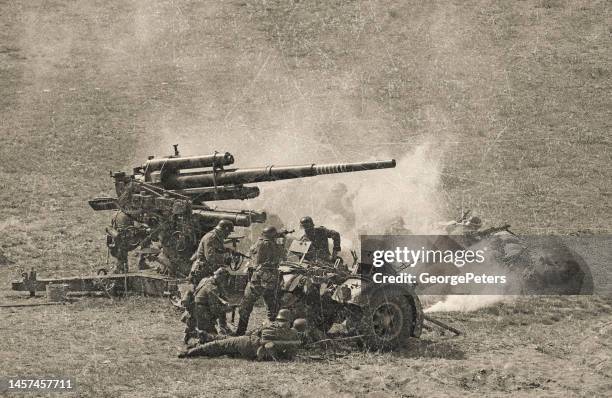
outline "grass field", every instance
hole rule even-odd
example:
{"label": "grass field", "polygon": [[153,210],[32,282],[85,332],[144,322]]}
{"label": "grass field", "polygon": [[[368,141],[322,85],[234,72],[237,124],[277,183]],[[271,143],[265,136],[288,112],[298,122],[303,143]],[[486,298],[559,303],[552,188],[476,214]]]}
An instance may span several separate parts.
{"label": "grass field", "polygon": [[[435,181],[436,217],[455,217],[462,209],[471,208],[492,224],[508,222],[520,233],[610,232],[612,208],[611,126],[612,116],[612,8],[609,1],[349,1],[281,0],[189,1],[169,0],[93,1],[36,0],[23,2],[0,1],[0,248],[14,264],[0,264],[0,290],[4,295],[21,268],[36,267],[42,275],[73,275],[91,271],[107,260],[103,231],[109,215],[92,213],[85,200],[112,190],[108,170],[128,170],[151,154],[165,155],[176,142],[189,154],[228,150],[245,166],[410,156],[419,147],[436,164],[440,179]],[[224,359],[186,362],[175,359],[182,328],[175,313],[162,301],[86,299],[68,306],[1,311],[0,374],[76,374],[83,396],[308,396],[336,394],[371,396],[541,395],[606,396],[612,389],[610,369],[610,298],[523,299],[470,313],[445,314],[469,333],[455,340],[434,334],[399,355],[351,354],[338,359],[304,360],[288,364],[262,364]],[[424,168],[404,181],[419,193]],[[275,196],[272,188],[266,188],[258,205]],[[420,212],[426,201],[416,201],[413,212]],[[308,190],[307,181],[295,185]]]}

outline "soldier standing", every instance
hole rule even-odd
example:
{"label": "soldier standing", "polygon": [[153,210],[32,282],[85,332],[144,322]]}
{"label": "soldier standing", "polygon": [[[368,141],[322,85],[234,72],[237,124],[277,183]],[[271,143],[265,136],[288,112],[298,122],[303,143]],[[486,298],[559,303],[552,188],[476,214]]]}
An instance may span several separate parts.
{"label": "soldier standing", "polygon": [[257,329],[245,336],[233,337],[221,340],[213,341],[179,353],[179,358],[200,356],[217,357],[226,355],[241,358],[264,360],[291,359],[295,356],[296,350],[301,344],[297,331],[291,328],[291,311],[284,309],[278,313],[275,321],[267,325]]}
{"label": "soldier standing", "polygon": [[[320,261],[333,262],[338,258],[338,254],[341,250],[341,241],[340,234],[334,230],[328,229],[322,226],[316,227],[315,226],[312,218],[308,216],[300,219],[300,224],[304,231],[304,234],[301,238],[302,241],[310,241],[311,245],[308,250],[304,258],[310,261]],[[333,243],[332,253],[330,255],[328,239],[332,239]]]}
{"label": "soldier standing", "polygon": [[226,250],[224,246],[224,241],[234,230],[234,226],[232,222],[228,220],[221,220],[214,229],[203,236],[193,257],[194,261],[189,276],[195,286],[202,278],[210,276],[217,268],[225,265],[225,256]]}
{"label": "soldier standing", "polygon": [[[133,249],[130,242],[136,239],[134,235],[136,230],[134,219],[127,214],[121,211],[118,211],[111,220],[111,228],[107,229],[108,238],[107,239],[107,244],[110,249],[110,253],[116,260],[116,267],[114,271],[116,273],[127,273],[129,269],[128,262],[128,254],[131,249]],[[141,261],[139,261],[139,268],[141,268]]]}
{"label": "soldier standing", "polygon": [[392,235],[411,235],[412,231],[406,227],[404,219],[402,216],[396,216],[390,221],[389,226],[385,232],[385,234]]}
{"label": "soldier standing", "polygon": [[239,312],[239,323],[236,331],[236,335],[240,336],[244,335],[248,326],[248,322],[255,303],[262,295],[267,309],[267,315],[270,322],[275,319],[278,308],[278,267],[280,262],[284,257],[284,247],[276,242],[278,235],[277,229],[273,226],[268,226],[262,231],[262,235],[250,250],[252,262],[253,271],[244,293]]}
{"label": "soldier standing", "polygon": [[205,278],[200,281],[194,292],[194,312],[195,324],[200,342],[204,343],[213,339],[217,332],[215,327],[218,319],[221,327],[226,327],[226,313],[232,309],[226,298],[225,289],[229,275],[229,271],[224,268],[219,268],[214,273],[212,277]]}

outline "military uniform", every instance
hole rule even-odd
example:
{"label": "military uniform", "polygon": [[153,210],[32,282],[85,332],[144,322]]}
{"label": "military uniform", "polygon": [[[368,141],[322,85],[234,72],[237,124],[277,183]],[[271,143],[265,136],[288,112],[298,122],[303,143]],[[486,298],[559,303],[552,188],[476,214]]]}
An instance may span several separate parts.
{"label": "military uniform", "polygon": [[308,325],[305,330],[297,333],[301,343],[304,346],[323,340],[327,338],[326,334],[317,328],[312,326]]}
{"label": "military uniform", "polygon": [[129,244],[128,240],[129,236],[129,227],[134,227],[134,220],[128,215],[120,211],[118,211],[113,218],[111,222],[112,227],[116,233],[116,235],[108,239],[108,244],[110,248],[110,253],[116,260],[116,264],[115,273],[128,273],[128,260]]}
{"label": "military uniform", "polygon": [[225,260],[225,253],[226,251],[224,246],[225,234],[220,228],[215,228],[203,236],[196,251],[194,261],[191,269],[190,276],[195,285],[203,278],[210,276],[219,267],[224,266]]}
{"label": "military uniform", "polygon": [[190,272],[192,264],[190,259],[193,245],[186,243],[189,239],[196,239],[194,238],[177,237],[175,234],[176,230],[170,225],[161,229],[159,233],[159,238],[162,249],[162,254],[158,256],[157,261],[160,265],[159,273],[171,276],[186,277]]}
{"label": "military uniform", "polygon": [[254,269],[244,293],[239,312],[240,317],[237,331],[237,335],[244,334],[248,325],[249,318],[255,303],[262,296],[267,308],[267,314],[270,321],[274,320],[278,311],[278,267],[280,262],[284,257],[284,247],[278,244],[274,238],[261,237],[253,246],[250,251]]}
{"label": "military uniform", "polygon": [[192,283],[184,286],[180,288],[181,300],[181,306],[185,309],[181,317],[181,322],[185,323],[184,336],[184,343],[187,344],[192,337],[196,338],[198,337],[196,320],[195,315],[195,302],[194,298],[195,288]]}
{"label": "military uniform", "polygon": [[217,357],[227,355],[227,356],[250,359],[268,360],[283,359],[292,359],[295,355],[296,349],[301,343],[297,332],[293,329],[289,328],[287,322],[272,322],[272,323],[255,330],[246,336],[232,337],[203,344],[182,353],[179,357],[189,357],[200,356]]}
{"label": "military uniform", "polygon": [[302,241],[310,241],[311,245],[308,250],[304,258],[309,261],[326,261],[328,262],[333,260],[329,250],[328,239],[332,239],[333,243],[333,251],[337,253],[341,251],[341,241],[340,234],[333,230],[320,226],[305,231],[304,235],[301,238]]}
{"label": "military uniform", "polygon": [[226,299],[225,293],[223,288],[214,277],[209,277],[201,280],[194,292],[194,312],[195,324],[201,341],[206,341],[212,339],[217,333],[215,326],[218,319],[220,321],[221,327],[225,327],[226,312],[231,309]]}

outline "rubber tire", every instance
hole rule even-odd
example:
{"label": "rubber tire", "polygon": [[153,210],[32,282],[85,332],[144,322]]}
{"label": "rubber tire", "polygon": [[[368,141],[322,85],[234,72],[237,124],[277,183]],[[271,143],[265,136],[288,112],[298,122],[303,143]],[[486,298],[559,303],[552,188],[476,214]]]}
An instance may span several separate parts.
{"label": "rubber tire", "polygon": [[[360,334],[367,335],[362,340],[363,348],[376,351],[387,351],[396,349],[409,340],[413,333],[415,308],[406,297],[399,292],[383,293],[370,297],[369,303],[363,310],[363,314],[360,323]],[[391,326],[387,326],[387,329],[391,328],[391,334],[384,336],[381,334],[389,332],[380,329],[385,326],[381,324],[381,314],[391,315]]]}

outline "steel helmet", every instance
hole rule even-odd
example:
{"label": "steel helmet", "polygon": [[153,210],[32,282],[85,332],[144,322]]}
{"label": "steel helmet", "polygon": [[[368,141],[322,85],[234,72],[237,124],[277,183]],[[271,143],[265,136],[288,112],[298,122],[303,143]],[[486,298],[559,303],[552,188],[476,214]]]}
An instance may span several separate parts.
{"label": "steel helmet", "polygon": [[228,277],[230,274],[228,270],[224,267],[220,267],[212,274],[216,277]]}
{"label": "steel helmet", "polygon": [[302,318],[298,318],[293,322],[293,326],[296,331],[301,332],[305,332],[308,324],[306,319]]}
{"label": "steel helmet", "polygon": [[292,315],[290,310],[288,309],[281,309],[278,313],[276,317],[276,320],[279,321],[284,321],[289,322],[291,319]]}
{"label": "steel helmet", "polygon": [[307,217],[303,217],[300,221],[300,225],[305,229],[308,228],[312,228],[314,227],[314,223],[312,218],[308,216],[305,216]]}
{"label": "steel helmet", "polygon": [[221,220],[217,225],[217,227],[227,232],[231,232],[230,233],[234,230],[234,225],[231,221],[227,220]]}
{"label": "steel helmet", "polygon": [[273,239],[271,238],[276,238],[278,234],[277,229],[273,226],[267,226],[267,227],[263,229],[262,234],[263,237]]}

